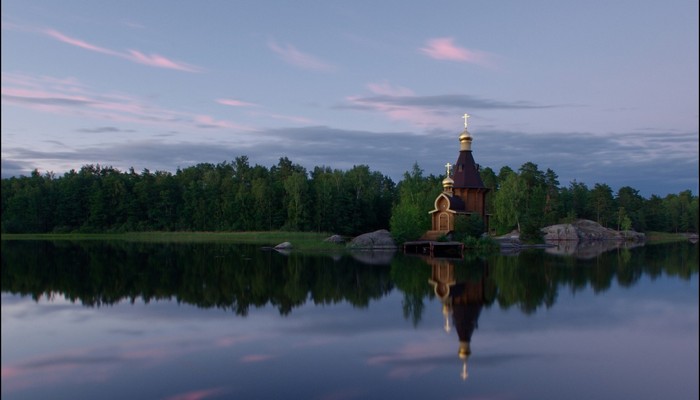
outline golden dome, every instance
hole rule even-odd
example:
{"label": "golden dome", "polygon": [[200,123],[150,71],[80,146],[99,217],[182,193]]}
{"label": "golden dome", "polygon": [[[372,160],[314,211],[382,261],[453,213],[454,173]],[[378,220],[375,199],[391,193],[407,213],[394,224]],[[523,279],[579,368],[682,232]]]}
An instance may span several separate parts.
{"label": "golden dome", "polygon": [[443,178],[442,184],[444,188],[448,187],[452,187],[454,183],[454,180],[448,176],[444,180]]}
{"label": "golden dome", "polygon": [[466,127],[465,129],[459,137],[460,145],[460,151],[469,150],[471,150],[471,146],[472,138],[470,134],[467,130]]}

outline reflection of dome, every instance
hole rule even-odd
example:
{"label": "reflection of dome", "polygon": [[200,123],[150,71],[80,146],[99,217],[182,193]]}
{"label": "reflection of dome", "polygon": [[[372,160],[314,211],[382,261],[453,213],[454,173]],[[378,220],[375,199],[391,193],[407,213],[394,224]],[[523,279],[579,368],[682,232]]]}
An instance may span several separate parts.
{"label": "reflection of dome", "polygon": [[470,343],[468,342],[462,342],[461,340],[459,348],[458,353],[460,359],[467,359],[471,353],[470,347]]}
{"label": "reflection of dome", "polygon": [[464,342],[460,341],[460,346],[458,352],[459,358],[463,360],[463,367],[460,375],[463,380],[466,380],[468,376],[467,367],[467,360],[471,352],[469,342]]}
{"label": "reflection of dome", "polygon": [[435,287],[435,293],[440,299],[444,299],[448,296],[450,292],[450,285],[443,282],[436,282]]}

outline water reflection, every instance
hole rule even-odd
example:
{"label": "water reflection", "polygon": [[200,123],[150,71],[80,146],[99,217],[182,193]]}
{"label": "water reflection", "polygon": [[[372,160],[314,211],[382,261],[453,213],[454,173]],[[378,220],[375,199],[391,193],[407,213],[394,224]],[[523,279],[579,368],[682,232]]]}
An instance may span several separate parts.
{"label": "water reflection", "polygon": [[[496,301],[501,308],[515,307],[529,315],[539,308],[553,306],[561,289],[575,292],[590,287],[597,293],[607,291],[615,281],[623,287],[633,286],[642,276],[674,276],[687,280],[699,270],[697,246],[686,242],[667,245],[620,248],[589,258],[555,256],[541,250],[524,251],[512,256],[497,255],[484,259],[467,256],[443,266],[438,261],[392,253],[361,253],[326,255],[312,255],[293,252],[287,256],[274,252],[262,252],[258,247],[226,244],[168,244],[90,241],[84,242],[2,241],[1,291],[41,298],[60,294],[70,301],[89,306],[111,305],[123,301],[170,299],[204,308],[223,308],[245,317],[252,308],[273,305],[284,316],[306,303],[331,304],[346,302],[357,308],[362,308],[398,289],[404,297],[403,306],[404,316],[416,325],[421,322],[425,300],[450,294],[453,307],[455,295],[463,285],[482,283],[486,289],[484,300],[489,304]],[[435,282],[435,289],[425,284],[428,280]]]}
{"label": "water reflection", "polygon": [[115,242],[34,242],[2,241],[3,399],[9,393],[17,398],[262,398],[430,398],[622,398],[655,399],[674,392],[678,398],[697,398],[697,247],[688,243],[613,250],[589,259],[551,255],[542,250],[522,251],[519,255],[449,259],[363,254],[279,254],[254,247],[222,244],[156,244]]}
{"label": "water reflection", "polygon": [[468,378],[467,363],[468,359],[471,354],[471,340],[473,332],[478,326],[479,316],[486,300],[485,295],[486,280],[488,275],[488,265],[485,261],[480,279],[474,280],[465,279],[458,282],[455,273],[455,266],[451,260],[430,257],[426,261],[431,267],[431,277],[428,282],[433,288],[435,294],[442,304],[442,312],[445,319],[444,329],[448,334],[451,330],[449,318],[451,314],[459,339],[458,357],[463,361],[462,370],[460,375],[463,380]]}
{"label": "water reflection", "polygon": [[548,247],[544,250],[549,254],[558,255],[573,256],[582,259],[591,259],[597,257],[603,253],[615,250],[631,249],[643,246],[645,242],[612,240],[599,240],[597,241],[558,241],[548,242],[553,247]]}

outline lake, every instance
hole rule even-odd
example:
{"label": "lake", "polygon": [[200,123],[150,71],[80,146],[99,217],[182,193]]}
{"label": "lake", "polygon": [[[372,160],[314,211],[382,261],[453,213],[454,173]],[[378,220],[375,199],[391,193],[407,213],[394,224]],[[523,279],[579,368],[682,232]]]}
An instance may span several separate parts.
{"label": "lake", "polygon": [[459,259],[435,259],[392,253],[310,254],[268,252],[251,245],[147,243],[92,241],[2,241],[2,399],[326,399],[330,400],[406,398],[481,399],[695,399],[699,398],[698,247],[689,242],[567,254],[541,250]]}

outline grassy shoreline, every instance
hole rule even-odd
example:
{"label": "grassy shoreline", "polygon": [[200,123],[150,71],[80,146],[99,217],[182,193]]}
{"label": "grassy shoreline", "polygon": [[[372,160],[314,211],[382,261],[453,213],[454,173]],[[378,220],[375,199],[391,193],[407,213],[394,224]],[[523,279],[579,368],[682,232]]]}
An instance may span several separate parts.
{"label": "grassy shoreline", "polygon": [[332,235],[327,233],[305,232],[264,231],[262,232],[139,232],[117,233],[66,233],[56,234],[52,233],[42,234],[4,234],[0,235],[0,240],[65,240],[72,241],[95,240],[116,240],[136,242],[183,243],[215,243],[252,244],[264,246],[274,246],[283,242],[291,242],[295,249],[306,250],[324,250],[341,249],[346,246],[327,242],[323,240]]}
{"label": "grassy shoreline", "polygon": [[[345,245],[326,242],[323,240],[332,235],[328,233],[277,231],[226,232],[168,232],[157,231],[153,232],[101,233],[57,233],[35,234],[0,234],[0,240],[69,240],[73,241],[94,240],[117,240],[139,242],[181,243],[191,243],[196,242],[209,243],[251,244],[265,246],[274,246],[283,242],[290,242],[297,250],[333,250],[344,249]],[[688,240],[689,234],[683,233],[650,232],[646,234],[648,244],[679,242]]]}
{"label": "grassy shoreline", "polygon": [[655,244],[660,243],[667,243],[684,241],[688,241],[691,236],[697,237],[699,235],[692,233],[678,233],[656,232],[648,232],[646,235],[648,244],[649,243]]}

